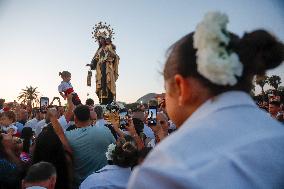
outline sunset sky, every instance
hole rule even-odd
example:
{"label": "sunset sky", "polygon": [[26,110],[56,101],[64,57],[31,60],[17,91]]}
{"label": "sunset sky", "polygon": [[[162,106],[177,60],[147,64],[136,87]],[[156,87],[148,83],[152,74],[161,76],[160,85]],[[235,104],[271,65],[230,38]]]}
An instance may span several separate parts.
{"label": "sunset sky", "polygon": [[[168,47],[180,38],[195,29],[196,25],[207,11],[218,10],[228,14],[230,21],[228,29],[239,35],[254,29],[263,28],[273,33],[284,42],[284,3],[280,0],[233,0],[203,1],[193,0],[165,1],[161,0],[149,1],[125,0],[121,1],[115,0],[102,1],[92,0],[77,1],[73,0],[0,0],[0,62],[1,70],[0,79],[1,83],[0,98],[4,98],[8,101],[15,100],[22,88],[30,85],[37,88],[41,96],[53,97],[58,96],[57,87],[62,80],[58,75],[58,71],[69,70],[72,74],[72,83],[75,90],[84,102],[88,94],[98,103],[95,93],[95,72],[93,72],[92,87],[85,86],[88,68],[84,66],[89,63],[98,47],[91,37],[92,27],[100,21],[106,22],[112,26],[116,33],[113,42],[116,46],[120,59],[119,72],[120,76],[117,82],[117,100],[127,102],[133,102],[145,94],[152,92],[160,93],[164,92],[164,85],[161,73]],[[268,73],[280,75],[284,83],[284,65]]]}

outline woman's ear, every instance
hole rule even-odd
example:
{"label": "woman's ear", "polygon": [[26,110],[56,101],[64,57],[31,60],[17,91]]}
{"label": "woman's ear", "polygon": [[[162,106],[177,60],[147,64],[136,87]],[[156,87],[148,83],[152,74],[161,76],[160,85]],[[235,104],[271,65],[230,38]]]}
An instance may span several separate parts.
{"label": "woman's ear", "polygon": [[174,76],[174,81],[176,86],[176,90],[178,97],[178,105],[181,106],[185,105],[189,100],[190,102],[192,91],[191,86],[189,81],[188,78],[184,78],[184,77],[178,74]]}

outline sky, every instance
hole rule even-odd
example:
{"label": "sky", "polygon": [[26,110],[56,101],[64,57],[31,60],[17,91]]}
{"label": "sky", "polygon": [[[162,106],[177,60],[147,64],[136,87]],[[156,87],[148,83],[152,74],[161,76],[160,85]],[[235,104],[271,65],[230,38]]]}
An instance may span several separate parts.
{"label": "sky", "polygon": [[[90,0],[77,1],[73,0],[24,0],[0,0],[0,98],[5,98],[7,102],[16,99],[22,89],[28,86],[38,87],[41,96],[52,98],[59,95],[57,89],[62,79],[58,76],[59,71],[67,70],[72,73],[72,85],[84,103],[87,97],[93,98],[97,104],[98,100],[95,93],[95,72],[93,70],[92,87],[87,87],[86,82],[88,69],[85,65],[90,62],[99,45],[91,37],[92,27],[100,21],[109,23],[115,31],[115,38],[113,42],[117,48],[117,52],[120,57],[119,72],[119,78],[117,82],[117,100],[129,103],[134,102],[143,95],[151,92],[160,93],[164,92],[164,82],[161,74],[166,57],[167,49],[176,41],[185,35],[193,31],[207,11],[220,11],[228,14],[230,22],[227,29],[241,36],[246,31],[262,28],[266,29],[276,35],[280,40],[284,41],[284,3],[280,0],[215,0],[183,0],[173,1],[157,0],[153,1],[149,0],[140,1],[136,0],[110,0],[106,1]],[[276,69],[271,71],[267,75],[280,75],[284,83],[284,64]]]}

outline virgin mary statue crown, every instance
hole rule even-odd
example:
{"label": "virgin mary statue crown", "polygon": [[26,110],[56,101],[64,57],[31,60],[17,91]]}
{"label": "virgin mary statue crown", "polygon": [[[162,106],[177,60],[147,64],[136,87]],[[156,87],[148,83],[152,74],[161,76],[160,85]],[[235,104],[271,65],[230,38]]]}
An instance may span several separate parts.
{"label": "virgin mary statue crown", "polygon": [[113,30],[109,24],[108,26],[106,22],[103,22],[105,23],[100,22],[96,24],[94,28],[93,26],[92,37],[96,40],[94,41],[98,41],[101,37],[105,39],[114,39],[113,35],[115,34]]}

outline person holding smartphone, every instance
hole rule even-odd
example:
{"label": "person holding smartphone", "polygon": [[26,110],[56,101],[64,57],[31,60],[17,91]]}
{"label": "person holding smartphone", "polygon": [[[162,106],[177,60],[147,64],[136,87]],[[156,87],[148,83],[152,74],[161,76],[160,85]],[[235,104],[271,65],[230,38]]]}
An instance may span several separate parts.
{"label": "person holding smartphone", "polygon": [[155,147],[157,143],[158,143],[163,140],[163,139],[169,135],[168,131],[169,129],[169,124],[167,116],[163,113],[162,112],[158,112],[156,116],[156,124],[149,124],[149,121],[148,124],[149,126],[152,130],[154,132],[155,138],[150,140],[150,141],[145,144],[148,147]]}

